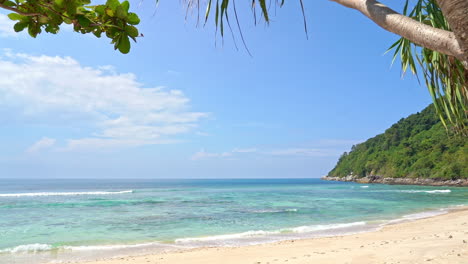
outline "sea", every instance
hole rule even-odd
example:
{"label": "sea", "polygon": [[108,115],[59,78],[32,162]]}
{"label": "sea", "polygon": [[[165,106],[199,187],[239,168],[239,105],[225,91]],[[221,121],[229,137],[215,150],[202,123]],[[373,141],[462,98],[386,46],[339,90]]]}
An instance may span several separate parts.
{"label": "sea", "polygon": [[163,179],[0,179],[0,264],[62,263],[69,261],[82,261],[130,255],[135,255],[203,247],[248,245],[286,240],[360,233],[378,229],[386,225],[447,213],[450,209],[468,204],[468,188],[362,184],[343,182],[332,182],[312,179]]}

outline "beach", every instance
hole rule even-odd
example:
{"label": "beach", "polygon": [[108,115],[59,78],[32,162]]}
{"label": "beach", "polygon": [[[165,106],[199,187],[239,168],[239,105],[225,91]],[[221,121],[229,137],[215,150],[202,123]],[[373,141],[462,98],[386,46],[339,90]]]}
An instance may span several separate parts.
{"label": "beach", "polygon": [[219,263],[220,259],[228,263],[272,263],[276,262],[305,263],[360,261],[375,258],[376,263],[386,263],[396,257],[401,258],[427,259],[453,257],[456,262],[457,257],[467,253],[456,247],[465,246],[468,219],[464,210],[468,195],[468,188],[397,185],[361,184],[349,182],[333,182],[316,179],[189,180],[94,180],[47,180],[23,182],[15,180],[5,181],[0,192],[0,264],[13,264],[74,263],[107,260],[99,263]]}
{"label": "beach", "polygon": [[397,263],[431,263],[464,264],[468,263],[468,207],[459,208],[446,214],[412,221],[393,224],[385,226],[379,230],[351,235],[308,239],[292,240],[260,245],[232,247],[214,247],[162,253],[151,255],[122,257],[98,261],[80,262],[80,264],[118,264],[122,263],[141,264],[155,263],[162,264],[178,264],[182,263],[199,264],[221,263],[226,264],[252,263],[256,264],[291,263],[301,264],[306,263],[323,264],[352,263],[384,263],[388,264]]}

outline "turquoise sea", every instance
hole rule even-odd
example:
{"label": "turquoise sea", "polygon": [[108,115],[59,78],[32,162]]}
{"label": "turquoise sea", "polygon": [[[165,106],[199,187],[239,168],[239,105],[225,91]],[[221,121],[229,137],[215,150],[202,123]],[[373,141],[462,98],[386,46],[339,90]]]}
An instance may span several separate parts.
{"label": "turquoise sea", "polygon": [[318,179],[259,179],[237,180],[155,180],[127,179],[123,180],[95,179],[78,180],[36,179],[23,180],[1,179],[0,184],[0,264],[28,264],[90,259],[205,246],[231,246],[260,243],[289,239],[335,235],[359,232],[375,229],[387,224],[445,213],[448,208],[468,204],[468,188],[462,188],[360,184],[322,181]]}

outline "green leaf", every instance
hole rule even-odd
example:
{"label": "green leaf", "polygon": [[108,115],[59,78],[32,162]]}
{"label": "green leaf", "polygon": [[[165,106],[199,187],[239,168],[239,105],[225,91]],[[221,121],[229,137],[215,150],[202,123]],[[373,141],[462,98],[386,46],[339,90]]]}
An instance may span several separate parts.
{"label": "green leaf", "polygon": [[112,9],[106,8],[105,11],[106,14],[111,17],[114,17],[114,11]]}
{"label": "green leaf", "polygon": [[54,0],[55,5],[61,8],[63,7],[64,1],[65,0]]}
{"label": "green leaf", "polygon": [[77,5],[72,4],[68,3],[64,5],[64,7],[69,16],[74,16],[76,14],[77,10]]}
{"label": "green leaf", "polygon": [[19,22],[15,24],[14,27],[14,31],[16,32],[20,32],[25,29],[28,25],[28,24],[23,22]]}
{"label": "green leaf", "polygon": [[121,53],[126,54],[130,51],[130,42],[128,36],[123,34],[120,39],[120,42],[118,44],[118,48]]}
{"label": "green leaf", "polygon": [[403,10],[403,15],[407,15],[407,11],[409,0],[406,0]]}
{"label": "green leaf", "polygon": [[259,1],[262,11],[264,17],[266,22],[269,23],[269,19],[268,12],[266,5],[266,0],[259,0]]}
{"label": "green leaf", "polygon": [[95,12],[99,14],[100,15],[104,15],[105,13],[105,9],[107,8],[103,5],[99,5],[94,8]]}
{"label": "green leaf", "polygon": [[116,10],[117,7],[121,5],[120,4],[118,0],[107,0],[106,5],[108,7],[113,10]]}
{"label": "green leaf", "polygon": [[16,13],[12,13],[8,14],[8,16],[10,19],[15,21],[16,20],[20,20],[25,16],[20,15]]}
{"label": "green leaf", "polygon": [[40,16],[38,19],[38,21],[42,24],[47,24],[49,20],[49,18],[44,16]]}
{"label": "green leaf", "polygon": [[41,28],[36,25],[37,24],[30,23],[28,28],[28,32],[31,37],[36,38],[38,34],[41,30],[39,29]]}
{"label": "green leaf", "polygon": [[[113,33],[112,35],[109,31],[105,31],[106,38],[107,37],[112,39],[113,37]],[[113,41],[110,43],[114,43],[114,39]]]}
{"label": "green leaf", "polygon": [[65,18],[63,19],[64,23],[69,24],[73,23],[71,22],[73,21],[68,18]]}
{"label": "green leaf", "polygon": [[16,3],[15,3],[11,1],[7,0],[8,1],[4,1],[2,4],[5,6],[12,7],[16,6]]}
{"label": "green leaf", "polygon": [[125,29],[126,32],[129,36],[134,38],[138,36],[139,33],[137,28],[133,26],[127,26]]}
{"label": "green leaf", "polygon": [[122,6],[118,6],[116,9],[115,16],[121,19],[126,19],[128,14],[124,9]]}
{"label": "green leaf", "polygon": [[130,5],[128,1],[125,1],[121,3],[122,8],[128,13]]}
{"label": "green leaf", "polygon": [[96,29],[93,33],[96,37],[100,38],[102,33],[103,32],[99,29]]}
{"label": "green leaf", "polygon": [[217,0],[216,6],[215,19],[216,28],[218,28],[219,16],[219,0]]}
{"label": "green leaf", "polygon": [[77,16],[77,19],[79,23],[82,27],[88,27],[90,25],[91,21],[89,19],[82,15],[78,15],[80,16]]}
{"label": "green leaf", "polygon": [[59,30],[59,27],[58,26],[50,25],[50,24],[46,26],[45,31],[52,34],[57,34]]}
{"label": "green leaf", "polygon": [[140,23],[140,19],[137,14],[133,13],[129,13],[127,18],[127,22],[132,25],[138,25]]}
{"label": "green leaf", "polygon": [[209,0],[208,4],[207,5],[205,16],[205,23],[204,21],[205,25],[207,21],[210,13],[211,8],[211,4],[212,0]]}

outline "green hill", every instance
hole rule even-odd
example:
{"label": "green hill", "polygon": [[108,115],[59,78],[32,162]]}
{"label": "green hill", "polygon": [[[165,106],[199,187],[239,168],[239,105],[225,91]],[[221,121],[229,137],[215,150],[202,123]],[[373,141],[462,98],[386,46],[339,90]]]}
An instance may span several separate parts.
{"label": "green hill", "polygon": [[328,177],[343,177],[351,174],[358,177],[373,176],[399,178],[403,177],[410,178],[428,178],[444,180],[468,179],[468,138],[461,136],[454,136],[448,135],[445,129],[436,115],[434,107],[430,105],[421,112],[402,119],[381,134],[369,139],[363,143],[353,146],[350,152],[342,155],[334,169],[329,172]]}

